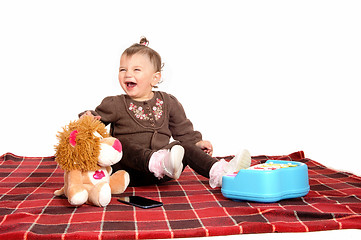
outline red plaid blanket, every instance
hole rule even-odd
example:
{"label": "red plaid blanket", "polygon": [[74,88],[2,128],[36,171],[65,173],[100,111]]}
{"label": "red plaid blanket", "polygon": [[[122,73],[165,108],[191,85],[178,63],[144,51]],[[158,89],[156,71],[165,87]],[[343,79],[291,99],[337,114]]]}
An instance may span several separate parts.
{"label": "red plaid blanket", "polygon": [[162,185],[144,187],[128,188],[126,192],[120,195],[138,195],[162,201],[165,206],[146,210],[119,203],[114,195],[110,204],[104,208],[87,205],[76,207],[69,206],[67,199],[53,196],[53,191],[61,187],[63,183],[63,172],[57,167],[53,157],[37,158],[21,157],[10,154],[0,156],[0,239],[7,239],[135,239],[195,237],[252,233],[289,232],[302,232],[341,229],[361,229],[361,178],[352,174],[329,169],[315,161],[305,158],[303,152],[297,152],[286,156],[261,156],[253,157],[252,163],[256,164],[264,162],[269,159],[285,159],[303,162],[308,165],[311,190],[307,196],[300,198],[285,200],[275,203],[236,202],[223,197],[220,189],[211,189],[208,184],[208,180],[194,173],[191,169],[187,168],[178,181],[172,181]]}

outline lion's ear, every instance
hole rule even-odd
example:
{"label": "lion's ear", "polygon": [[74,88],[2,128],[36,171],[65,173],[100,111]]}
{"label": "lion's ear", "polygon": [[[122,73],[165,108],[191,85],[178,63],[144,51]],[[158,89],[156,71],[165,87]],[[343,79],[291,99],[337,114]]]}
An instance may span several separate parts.
{"label": "lion's ear", "polygon": [[76,144],[76,138],[78,134],[78,132],[79,131],[75,130],[71,132],[69,138],[69,142],[74,148]]}
{"label": "lion's ear", "polygon": [[98,137],[99,139],[103,139],[103,136],[97,131],[96,131],[93,133],[94,137]]}

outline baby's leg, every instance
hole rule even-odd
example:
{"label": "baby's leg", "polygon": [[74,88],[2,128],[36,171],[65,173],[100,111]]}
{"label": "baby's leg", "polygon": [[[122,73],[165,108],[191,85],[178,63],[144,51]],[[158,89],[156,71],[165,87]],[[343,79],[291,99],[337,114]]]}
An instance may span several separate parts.
{"label": "baby's leg", "polygon": [[184,149],[176,142],[165,147],[166,148],[158,151],[144,148],[130,141],[122,140],[123,152],[123,158],[116,164],[112,166],[114,172],[120,170],[124,170],[128,172],[130,176],[130,182],[129,186],[138,186],[155,184],[179,178],[180,175],[183,169],[182,161],[184,153]]}
{"label": "baby's leg", "polygon": [[183,148],[185,149],[185,153],[183,161],[184,168],[187,165],[191,168],[196,172],[201,175],[208,178],[210,177],[209,173],[213,165],[219,161],[217,159],[212,157],[206,153],[194,144],[184,144],[182,143]]}
{"label": "baby's leg", "polygon": [[112,166],[114,173],[118,170],[123,170],[132,169],[141,172],[150,173],[148,166],[149,164],[149,160],[151,156],[155,151],[150,149],[145,148],[139,145],[130,141],[123,140],[121,141],[123,148],[123,156],[121,160],[119,162]]}
{"label": "baby's leg", "polygon": [[185,154],[183,162],[184,166],[188,165],[196,172],[201,175],[205,177],[210,178],[209,183],[212,188],[221,187],[222,183],[222,177],[227,174],[237,171],[243,168],[248,168],[251,163],[251,158],[249,152],[246,150],[236,155],[229,163],[222,159],[221,161],[208,155],[199,148],[193,144],[182,144],[185,150]]}

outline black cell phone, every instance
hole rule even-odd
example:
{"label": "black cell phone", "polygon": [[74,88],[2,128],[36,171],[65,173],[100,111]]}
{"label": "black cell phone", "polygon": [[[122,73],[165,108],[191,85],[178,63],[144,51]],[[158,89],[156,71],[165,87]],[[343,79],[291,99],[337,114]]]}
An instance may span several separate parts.
{"label": "black cell phone", "polygon": [[118,198],[118,201],[126,204],[131,205],[142,208],[146,209],[151,208],[163,206],[163,203],[161,202],[146,198],[139,196],[125,196],[127,197],[122,197]]}

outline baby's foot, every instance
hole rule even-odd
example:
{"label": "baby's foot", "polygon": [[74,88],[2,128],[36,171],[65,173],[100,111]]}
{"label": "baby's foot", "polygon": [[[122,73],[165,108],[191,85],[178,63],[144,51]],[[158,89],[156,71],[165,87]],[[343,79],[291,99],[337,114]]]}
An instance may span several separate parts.
{"label": "baby's foot", "polygon": [[237,172],[241,169],[244,169],[250,167],[251,163],[251,158],[250,154],[248,150],[244,149],[244,150],[237,154],[229,163],[225,168],[226,174],[231,174],[229,173]]}
{"label": "baby's foot", "polygon": [[158,151],[152,154],[149,163],[149,169],[156,177],[160,179],[164,177],[165,175],[169,177],[174,179],[178,179],[182,172],[183,168],[183,164],[182,162],[184,154],[184,148],[179,145],[174,145],[170,150],[164,149]]}
{"label": "baby's foot", "polygon": [[232,160],[228,162],[223,159],[213,165],[210,171],[210,176],[209,183],[212,188],[221,187],[222,185],[222,177],[231,173],[239,171],[240,169],[244,169],[250,167],[251,163],[251,158],[250,154],[247,150],[243,150],[243,151],[236,155]]}

